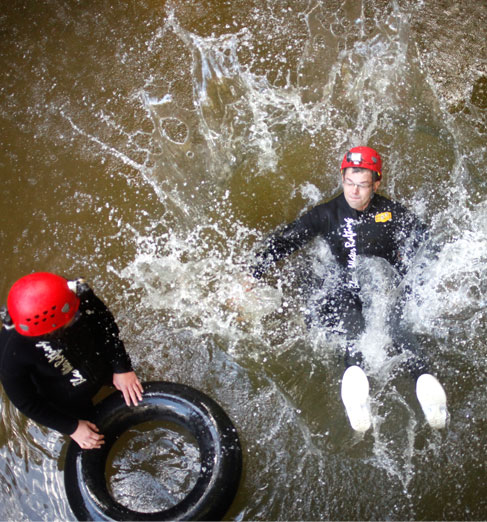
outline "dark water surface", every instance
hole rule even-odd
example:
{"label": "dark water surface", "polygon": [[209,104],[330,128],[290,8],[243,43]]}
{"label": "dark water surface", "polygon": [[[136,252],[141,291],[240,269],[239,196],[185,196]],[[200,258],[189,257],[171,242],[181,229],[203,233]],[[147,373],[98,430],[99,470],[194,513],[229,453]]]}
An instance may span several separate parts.
{"label": "dark water surface", "polygon": [[[239,430],[244,450],[244,476],[228,519],[289,520],[307,519],[480,520],[487,518],[486,433],[487,153],[487,54],[485,44],[487,3],[477,0],[463,4],[441,0],[417,1],[283,0],[91,2],[50,0],[4,2],[0,14],[1,261],[0,291],[4,302],[10,285],[23,274],[44,269],[73,277],[84,275],[113,310],[138,373],[145,380],[163,379],[189,384],[209,394],[223,406]],[[362,261],[364,287],[373,305],[361,344],[370,370],[374,428],[362,438],[351,433],[338,393],[343,364],[337,354],[340,341],[305,326],[300,281],[306,268],[318,275],[330,274],[330,251],[318,242],[280,267],[252,293],[245,293],[240,283],[259,241],[272,229],[339,191],[338,165],[346,149],[361,142],[375,146],[385,158],[383,192],[405,203],[428,223],[437,255],[421,254],[407,277],[415,297],[406,310],[406,321],[423,343],[430,363],[447,390],[451,419],[447,429],[436,433],[426,426],[410,378],[394,371],[400,361],[386,355],[390,338],[385,322],[394,293],[388,269],[374,260]],[[64,438],[24,419],[1,393],[0,520],[73,519],[63,487]],[[177,468],[177,455],[184,455],[180,469],[168,476],[167,495],[177,498],[194,451],[176,432],[165,457]],[[145,478],[146,489],[137,481],[138,503],[154,504],[154,480]],[[242,302],[242,318],[226,305],[230,296]],[[118,478],[130,499],[130,471]],[[142,459],[143,442],[133,445],[134,462]]]}

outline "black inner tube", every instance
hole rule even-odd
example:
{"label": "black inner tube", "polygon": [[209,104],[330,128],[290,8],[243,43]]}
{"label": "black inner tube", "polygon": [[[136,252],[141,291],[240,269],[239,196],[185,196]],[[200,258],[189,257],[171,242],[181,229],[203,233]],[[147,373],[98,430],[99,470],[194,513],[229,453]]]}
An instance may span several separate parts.
{"label": "black inner tube", "polygon": [[[144,383],[144,399],[137,407],[127,407],[120,392],[114,393],[99,403],[95,422],[105,436],[105,443],[100,449],[82,450],[75,441],[70,442],[66,456],[64,476],[66,492],[71,509],[78,520],[217,520],[222,518],[232,503],[238,488],[242,467],[242,453],[237,431],[223,409],[212,399],[196,389],[180,384],[164,382]],[[148,421],[168,421],[176,423],[189,431],[198,443],[201,463],[199,475],[194,487],[182,501],[165,510],[146,513],[134,511],[117,502],[110,494],[107,487],[105,473],[106,462],[111,448],[120,435],[132,427]]]}

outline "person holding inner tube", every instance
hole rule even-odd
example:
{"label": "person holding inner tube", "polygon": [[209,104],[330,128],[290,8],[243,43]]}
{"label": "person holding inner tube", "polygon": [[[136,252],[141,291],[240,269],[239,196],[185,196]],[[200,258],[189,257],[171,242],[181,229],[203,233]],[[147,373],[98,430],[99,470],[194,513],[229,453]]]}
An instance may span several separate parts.
{"label": "person holding inner tube", "polygon": [[[319,304],[317,312],[320,323],[342,331],[344,327],[349,341],[345,362],[347,368],[342,380],[341,395],[352,427],[358,431],[366,431],[371,425],[368,379],[363,370],[363,356],[354,349],[353,343],[365,327],[360,290],[355,274],[356,259],[358,255],[377,256],[385,259],[403,276],[412,258],[427,235],[427,230],[417,217],[400,204],[377,194],[382,178],[382,158],[373,148],[358,145],[346,153],[341,164],[341,179],[343,192],[329,201],[317,206],[269,237],[264,248],[257,256],[257,264],[252,267],[252,275],[259,280],[275,262],[297,250],[314,238],[320,237],[326,240],[341,269],[340,284],[331,295],[325,295]],[[444,428],[447,418],[446,395],[441,385],[434,376],[428,373],[417,344],[400,328],[401,304],[397,304],[390,317],[391,331],[395,345],[412,352],[411,368],[413,375],[417,379],[416,393],[428,423],[435,428]]]}
{"label": "person holding inner tube", "polygon": [[8,294],[7,306],[2,315],[3,326],[0,332],[0,380],[9,399],[26,416],[41,424],[70,436],[83,449],[99,448],[104,442],[104,436],[91,420],[93,413],[92,399],[103,385],[113,384],[123,395],[127,405],[137,405],[142,399],[142,386],[133,369],[112,314],[82,278],[72,282],[52,273],[41,272],[27,275],[15,282]]}

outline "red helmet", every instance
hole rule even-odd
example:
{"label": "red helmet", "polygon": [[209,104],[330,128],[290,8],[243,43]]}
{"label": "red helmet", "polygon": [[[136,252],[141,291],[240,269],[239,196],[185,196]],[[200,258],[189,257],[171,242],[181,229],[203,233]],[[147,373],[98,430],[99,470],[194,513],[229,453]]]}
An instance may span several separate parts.
{"label": "red helmet", "polygon": [[341,170],[351,167],[365,168],[376,172],[380,180],[382,176],[382,161],[380,155],[372,148],[364,146],[359,146],[351,149],[344,156],[341,166]]}
{"label": "red helmet", "polygon": [[68,286],[68,282],[65,278],[51,273],[40,272],[27,275],[19,279],[12,287],[8,295],[7,304],[8,311],[17,332],[26,336],[37,336],[49,333],[65,325],[73,318],[79,307],[80,301],[76,294]]}

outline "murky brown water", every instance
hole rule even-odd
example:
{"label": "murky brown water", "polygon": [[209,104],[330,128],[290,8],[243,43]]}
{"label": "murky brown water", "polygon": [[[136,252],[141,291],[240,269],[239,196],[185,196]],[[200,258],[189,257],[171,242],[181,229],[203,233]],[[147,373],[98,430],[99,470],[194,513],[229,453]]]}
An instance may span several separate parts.
{"label": "murky brown water", "polygon": [[[0,16],[1,203],[0,236],[2,247],[0,289],[4,302],[11,284],[27,271],[49,270],[73,277],[84,275],[114,311],[140,377],[185,382],[208,393],[224,407],[237,425],[244,448],[245,475],[228,519],[417,519],[478,520],[487,518],[485,449],[487,219],[485,166],[487,162],[487,53],[485,49],[486,2],[477,0],[465,6],[446,1],[290,1],[67,2],[4,2]],[[402,200],[430,225],[438,256],[413,268],[411,277],[418,301],[407,310],[412,330],[419,334],[447,391],[452,418],[448,430],[435,434],[425,426],[410,379],[393,377],[385,365],[374,367],[371,376],[374,429],[361,440],[351,433],[338,395],[341,366],[334,343],[322,332],[309,332],[303,324],[296,272],[317,256],[330,263],[329,255],[318,243],[277,270],[272,281],[244,299],[244,323],[226,306],[227,298],[240,292],[239,278],[264,234],[338,191],[338,163],[346,148],[363,141],[377,147],[386,159],[384,193]],[[1,393],[0,519],[72,519],[64,493],[62,469],[64,439],[25,420]],[[370,361],[382,360],[386,308],[373,318],[366,340]],[[371,294],[382,303],[388,277],[378,270],[379,286]]]}

